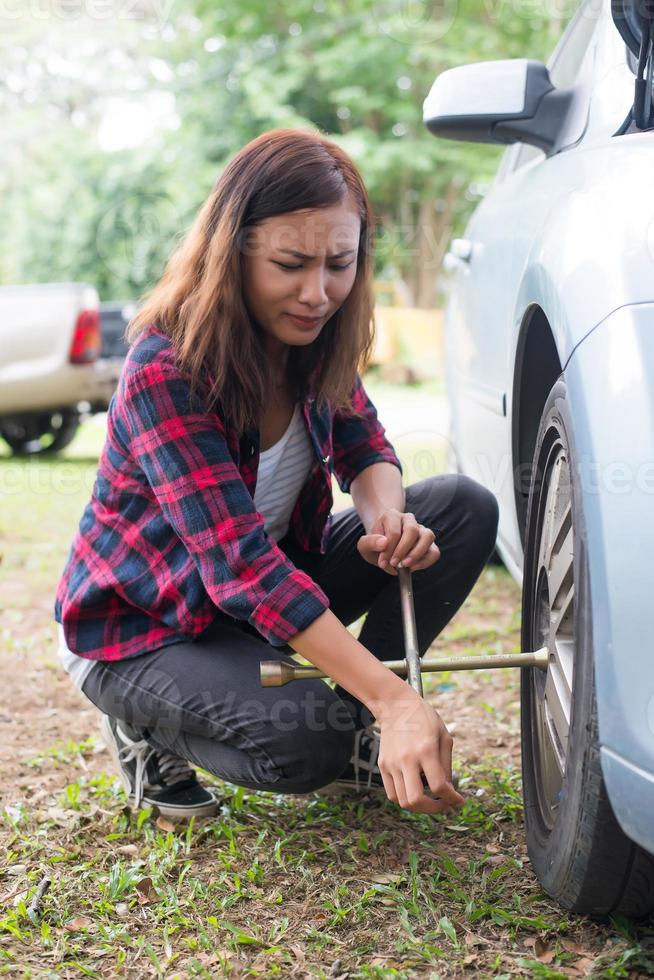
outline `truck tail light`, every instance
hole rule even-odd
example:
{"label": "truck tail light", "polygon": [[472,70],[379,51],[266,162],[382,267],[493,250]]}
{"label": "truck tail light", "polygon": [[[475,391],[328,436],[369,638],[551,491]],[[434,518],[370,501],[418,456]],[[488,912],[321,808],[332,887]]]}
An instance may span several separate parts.
{"label": "truck tail light", "polygon": [[98,359],[101,348],[100,315],[98,309],[85,309],[78,314],[69,356],[70,362],[74,364],[89,363]]}

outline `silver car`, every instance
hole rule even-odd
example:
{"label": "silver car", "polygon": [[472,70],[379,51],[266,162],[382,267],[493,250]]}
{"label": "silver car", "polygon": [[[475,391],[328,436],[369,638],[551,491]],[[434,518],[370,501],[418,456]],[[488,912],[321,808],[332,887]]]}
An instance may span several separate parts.
{"label": "silver car", "polygon": [[645,0],[589,0],[576,13],[548,62],[519,59],[464,65],[439,74],[424,102],[424,124],[436,137],[508,144],[492,186],[469,220],[463,238],[452,241],[446,263],[449,293],[445,321],[446,367],[451,416],[452,466],[495,492],[500,505],[498,553],[522,588],[522,650],[549,649],[549,669],[522,669],[522,756],[526,835],[531,863],[545,890],[566,908],[599,916],[617,911],[637,917],[654,909],[654,245],[654,112],[651,105],[654,4]]}

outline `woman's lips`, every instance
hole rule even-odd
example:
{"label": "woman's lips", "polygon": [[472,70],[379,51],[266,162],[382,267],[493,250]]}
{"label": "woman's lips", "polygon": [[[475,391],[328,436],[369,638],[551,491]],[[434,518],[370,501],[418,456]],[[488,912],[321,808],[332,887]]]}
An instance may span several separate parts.
{"label": "woman's lips", "polygon": [[286,314],[295,323],[300,326],[308,329],[313,328],[322,322],[323,318],[322,317],[313,319],[300,318],[292,314]]}

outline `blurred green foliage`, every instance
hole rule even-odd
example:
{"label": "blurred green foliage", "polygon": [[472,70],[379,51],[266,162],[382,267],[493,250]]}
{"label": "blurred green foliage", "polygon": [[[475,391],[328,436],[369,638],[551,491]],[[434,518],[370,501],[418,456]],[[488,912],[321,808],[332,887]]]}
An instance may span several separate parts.
{"label": "blurred green foliage", "polygon": [[[429,307],[438,301],[438,268],[450,238],[460,230],[495,171],[502,148],[434,139],[422,125],[422,103],[435,77],[445,68],[474,61],[515,57],[548,58],[576,4],[536,5],[530,0],[275,0],[239,0],[238,4],[205,0],[145,0],[140,5],[118,0],[105,4],[42,5],[23,0],[8,13],[0,40],[0,108],[5,124],[0,134],[3,165],[0,171],[0,283],[82,280],[95,283],[103,300],[135,298],[160,277],[165,262],[229,159],[252,137],[277,126],[316,128],[343,146],[360,166],[378,216],[377,276],[400,281],[408,302]],[[140,105],[146,107],[141,131],[131,112]]]}

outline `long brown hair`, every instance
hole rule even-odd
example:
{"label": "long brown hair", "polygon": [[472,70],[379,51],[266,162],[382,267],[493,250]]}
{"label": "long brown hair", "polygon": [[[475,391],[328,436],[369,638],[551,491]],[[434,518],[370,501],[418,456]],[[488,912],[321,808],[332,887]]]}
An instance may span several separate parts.
{"label": "long brown hair", "polygon": [[125,332],[129,344],[153,321],[171,338],[180,367],[190,375],[192,391],[198,391],[208,369],[210,382],[205,404],[209,410],[219,400],[224,414],[241,433],[251,426],[258,427],[267,392],[271,390],[272,368],[260,332],[255,330],[243,298],[241,256],[245,230],[268,218],[300,209],[315,209],[339,205],[349,193],[361,220],[356,276],[350,293],[313,342],[305,346],[291,346],[288,353],[288,377],[298,397],[310,392],[322,409],[329,402],[334,410],[351,408],[350,397],[357,371],[363,371],[369,362],[374,338],[374,295],[372,281],[372,238],[374,215],[363,180],[354,162],[340,147],[318,133],[289,128],[266,131],[245,145],[224,169],[177,250],[169,258],[162,278],[149,292]]}

